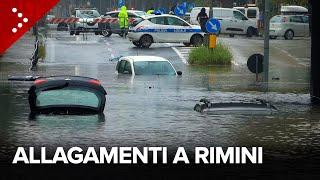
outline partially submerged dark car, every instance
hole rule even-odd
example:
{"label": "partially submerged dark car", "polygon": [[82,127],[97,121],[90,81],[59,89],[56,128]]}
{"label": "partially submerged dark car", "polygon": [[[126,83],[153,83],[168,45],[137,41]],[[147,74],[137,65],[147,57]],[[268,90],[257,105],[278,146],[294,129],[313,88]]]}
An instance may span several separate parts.
{"label": "partially submerged dark car", "polygon": [[29,101],[31,112],[35,113],[46,114],[93,114],[103,113],[105,105],[106,99],[106,91],[101,85],[99,81],[95,79],[85,77],[67,76],[58,76],[56,77],[40,78],[36,80],[33,86],[29,90]]}
{"label": "partially submerged dark car", "polygon": [[260,99],[257,99],[253,102],[228,102],[218,103],[220,102],[213,103],[206,99],[200,99],[200,104],[196,104],[194,108],[195,111],[202,113],[217,114],[221,113],[226,114],[230,113],[249,114],[268,114],[278,110],[277,109],[277,108],[268,102],[264,100]]}
{"label": "partially submerged dark car", "polygon": [[34,81],[34,84],[30,88],[28,92],[29,94],[29,101],[30,109],[32,114],[70,114],[74,115],[97,114],[101,114],[103,113],[106,101],[106,93],[105,89],[101,86],[100,81],[96,79],[86,77],[74,76],[54,76],[52,77],[38,77],[34,78],[30,77],[21,78],[9,78],[9,80],[17,80]]}

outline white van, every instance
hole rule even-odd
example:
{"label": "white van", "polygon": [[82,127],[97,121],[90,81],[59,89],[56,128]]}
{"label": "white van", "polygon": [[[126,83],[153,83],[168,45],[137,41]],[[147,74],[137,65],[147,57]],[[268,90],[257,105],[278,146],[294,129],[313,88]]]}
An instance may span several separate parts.
{"label": "white van", "polygon": [[233,9],[236,9],[240,11],[250,19],[255,20],[258,24],[260,12],[258,7],[233,7]]}
{"label": "white van", "polygon": [[[213,17],[219,20],[221,24],[221,29],[220,33],[225,34],[235,35],[236,34],[243,34],[248,36],[249,37],[253,36],[258,34],[257,22],[254,20],[248,18],[240,11],[236,9],[228,8],[213,8]],[[202,8],[203,7],[196,7],[192,9],[191,14],[190,20],[191,24],[194,24],[199,25],[198,21],[197,20],[197,16],[200,12]],[[209,16],[209,12],[210,8],[205,6],[206,12]]]}

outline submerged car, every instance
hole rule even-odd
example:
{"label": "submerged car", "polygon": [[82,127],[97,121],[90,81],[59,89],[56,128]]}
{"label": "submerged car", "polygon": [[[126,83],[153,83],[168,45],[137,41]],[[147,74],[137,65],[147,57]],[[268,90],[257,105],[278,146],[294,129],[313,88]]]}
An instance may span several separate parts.
{"label": "submerged car", "polygon": [[101,86],[100,82],[96,79],[84,77],[72,76],[55,76],[57,77],[40,78],[35,80],[34,85],[28,90],[29,96],[29,102],[30,108],[32,113],[49,114],[51,113],[56,114],[94,114],[103,113],[105,105],[106,99],[106,93],[105,89]]}
{"label": "submerged car", "polygon": [[277,111],[277,108],[270,103],[264,100],[260,99],[256,99],[255,101],[249,102],[210,102],[209,100],[205,99],[201,99],[199,104],[196,104],[193,110],[201,113],[218,114],[222,113],[223,114],[237,113],[244,114],[268,114]]}
{"label": "submerged car", "polygon": [[182,75],[182,72],[180,71],[177,72],[173,66],[168,60],[161,57],[153,56],[126,56],[128,57],[124,57],[120,58],[117,64],[116,69],[119,74],[140,75],[166,75],[173,76]]}
{"label": "submerged car", "polygon": [[23,76],[25,77],[10,77],[9,80],[12,81],[34,81],[34,84],[30,88],[28,92],[29,94],[29,102],[31,114],[69,114],[74,115],[97,114],[103,114],[104,109],[106,100],[106,91],[101,85],[100,81],[96,79],[86,77],[74,76],[63,76],[41,77]]}

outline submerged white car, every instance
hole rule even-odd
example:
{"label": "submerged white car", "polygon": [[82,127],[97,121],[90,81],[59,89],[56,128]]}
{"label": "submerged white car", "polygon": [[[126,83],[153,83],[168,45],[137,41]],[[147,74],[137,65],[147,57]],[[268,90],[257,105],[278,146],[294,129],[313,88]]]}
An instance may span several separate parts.
{"label": "submerged white car", "polygon": [[294,37],[298,37],[309,36],[310,34],[309,21],[309,17],[304,15],[278,15],[271,18],[270,23],[270,37],[271,39],[275,39],[278,37],[283,37],[288,40],[292,40]]}
{"label": "submerged white car", "polygon": [[140,75],[166,75],[173,76],[182,75],[182,72],[180,71],[177,72],[173,66],[168,60],[161,57],[153,56],[126,56],[128,57],[124,57],[120,58],[117,64],[116,69],[118,73],[119,74]]}
{"label": "submerged white car", "polygon": [[139,22],[129,29],[128,38],[135,46],[144,48],[148,48],[154,43],[183,43],[188,46],[189,45],[200,45],[203,43],[204,33],[201,29],[201,27],[197,25],[192,25],[180,18],[176,16],[170,15],[153,15],[149,16],[146,16]]}

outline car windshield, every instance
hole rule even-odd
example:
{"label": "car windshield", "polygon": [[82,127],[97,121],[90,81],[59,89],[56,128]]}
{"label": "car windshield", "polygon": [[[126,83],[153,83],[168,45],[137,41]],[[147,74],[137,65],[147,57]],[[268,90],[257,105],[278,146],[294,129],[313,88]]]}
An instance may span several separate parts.
{"label": "car windshield", "polygon": [[282,18],[283,20],[282,16],[273,16],[275,17],[271,18],[270,22],[273,23],[278,23],[282,22]]}
{"label": "car windshield", "polygon": [[100,103],[100,101],[96,94],[92,92],[80,89],[57,89],[59,90],[54,90],[42,91],[37,93],[37,98],[36,105],[37,107],[56,106],[85,106],[89,107],[98,108]]}
{"label": "car windshield", "polygon": [[139,62],[134,62],[134,66],[135,74],[138,75],[176,75],[176,73],[172,66],[169,62],[165,61],[137,61]]}
{"label": "car windshield", "polygon": [[82,18],[95,18],[100,17],[100,13],[99,15],[98,11],[92,10],[81,10],[79,14],[79,17]]}
{"label": "car windshield", "polygon": [[245,9],[243,9],[239,8],[239,10],[237,7],[236,9],[240,11],[244,14],[245,14]]}

